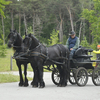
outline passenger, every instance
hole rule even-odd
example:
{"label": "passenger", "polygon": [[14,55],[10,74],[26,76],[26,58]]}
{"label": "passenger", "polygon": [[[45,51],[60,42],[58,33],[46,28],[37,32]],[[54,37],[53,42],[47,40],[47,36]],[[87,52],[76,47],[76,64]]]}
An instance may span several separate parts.
{"label": "passenger", "polygon": [[98,54],[96,55],[98,60],[100,60],[100,45],[97,45],[97,47],[98,51],[94,50],[93,49],[93,53]]}
{"label": "passenger", "polygon": [[69,59],[72,60],[73,56],[73,55],[75,51],[79,46],[80,41],[78,37],[76,35],[74,31],[71,31],[70,35],[69,33],[70,36],[67,41],[66,44],[67,48],[70,50],[70,54]]}

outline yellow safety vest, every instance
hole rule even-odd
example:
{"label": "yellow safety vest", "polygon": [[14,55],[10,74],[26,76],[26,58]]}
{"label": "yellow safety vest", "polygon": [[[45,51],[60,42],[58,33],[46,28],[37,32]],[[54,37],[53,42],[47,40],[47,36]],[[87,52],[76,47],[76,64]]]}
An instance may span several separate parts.
{"label": "yellow safety vest", "polygon": [[93,50],[93,53],[100,54],[100,50],[97,51]]}

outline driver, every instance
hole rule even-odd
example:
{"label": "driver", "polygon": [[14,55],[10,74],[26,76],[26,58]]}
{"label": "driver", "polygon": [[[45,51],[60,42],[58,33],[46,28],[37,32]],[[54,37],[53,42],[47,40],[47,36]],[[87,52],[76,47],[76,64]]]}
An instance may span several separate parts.
{"label": "driver", "polygon": [[69,59],[72,60],[73,55],[75,51],[79,46],[80,41],[78,37],[76,35],[74,31],[70,31],[72,32],[68,35],[70,36],[67,41],[66,44],[67,48],[70,50],[70,54]]}

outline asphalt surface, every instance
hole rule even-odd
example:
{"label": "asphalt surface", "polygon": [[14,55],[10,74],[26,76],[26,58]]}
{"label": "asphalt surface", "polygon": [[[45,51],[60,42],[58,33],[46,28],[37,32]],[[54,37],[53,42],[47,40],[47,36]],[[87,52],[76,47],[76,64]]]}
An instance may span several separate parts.
{"label": "asphalt surface", "polygon": [[[91,78],[89,78],[89,80],[86,86],[82,87],[80,87],[76,85],[72,85],[69,83],[68,82],[68,86],[64,87],[58,87],[55,85],[54,84],[51,79],[51,73],[49,72],[45,72],[44,75],[44,79],[46,86],[46,87],[42,89],[38,88],[32,88],[32,86],[30,85],[27,87],[20,87],[18,86],[18,82],[10,83],[6,83],[0,84],[0,100],[100,100],[100,88],[99,86],[95,86],[92,82]],[[33,73],[32,72],[28,72],[28,76],[31,77],[33,76]],[[18,75],[18,72],[9,72],[15,75]],[[31,83],[30,81],[29,84]]]}

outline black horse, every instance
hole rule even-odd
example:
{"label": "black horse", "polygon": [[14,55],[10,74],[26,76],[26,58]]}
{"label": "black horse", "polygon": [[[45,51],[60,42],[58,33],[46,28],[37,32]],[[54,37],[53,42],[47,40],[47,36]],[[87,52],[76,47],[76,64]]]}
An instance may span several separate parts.
{"label": "black horse", "polygon": [[40,83],[40,87],[43,88],[45,85],[43,78],[43,66],[45,65],[49,65],[56,64],[58,69],[60,73],[60,81],[59,86],[65,86],[67,85],[67,81],[69,74],[69,65],[68,67],[69,62],[68,64],[69,61],[65,59],[61,59],[64,58],[69,57],[69,52],[67,48],[61,44],[57,44],[49,47],[45,47],[44,45],[40,44],[40,42],[33,36],[35,35],[29,34],[27,36],[26,34],[24,41],[23,39],[24,45],[27,49],[28,47],[28,52],[30,56],[30,60],[31,58],[30,62],[32,66],[35,66],[35,70],[36,69],[34,73],[34,77],[35,77],[33,81],[32,85],[38,87],[38,83]]}
{"label": "black horse", "polygon": [[[27,51],[25,49],[27,48],[24,48],[23,41],[22,37],[15,31],[17,30],[10,30],[10,34],[8,36],[9,41],[8,42],[8,47],[11,48],[12,46],[15,51],[14,56],[15,57],[24,53],[25,52]],[[19,86],[26,86],[30,85],[28,84],[27,73],[27,65],[29,62],[29,60],[25,59],[24,60],[18,59],[16,59],[16,63],[18,67],[19,71],[20,79]],[[23,79],[21,66],[23,63],[24,67],[24,71],[25,81],[25,83]]]}

